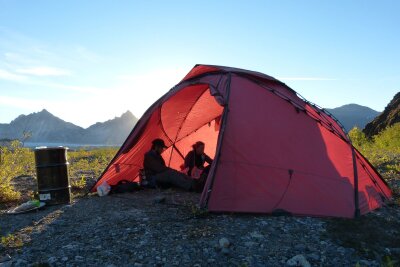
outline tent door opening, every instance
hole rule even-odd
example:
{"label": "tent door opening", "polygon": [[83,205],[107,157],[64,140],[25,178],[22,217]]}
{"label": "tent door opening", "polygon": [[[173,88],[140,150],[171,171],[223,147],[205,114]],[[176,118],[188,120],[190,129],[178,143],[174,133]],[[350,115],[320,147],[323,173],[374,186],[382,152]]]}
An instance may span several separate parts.
{"label": "tent door opening", "polygon": [[170,98],[160,106],[160,115],[161,125],[168,141],[172,144],[163,153],[162,155],[167,165],[176,170],[181,171],[184,163],[185,156],[193,149],[192,145],[199,141],[205,143],[205,153],[213,159],[216,153],[217,144],[221,123],[221,119],[223,108],[210,93],[208,85],[201,85],[189,86]]}

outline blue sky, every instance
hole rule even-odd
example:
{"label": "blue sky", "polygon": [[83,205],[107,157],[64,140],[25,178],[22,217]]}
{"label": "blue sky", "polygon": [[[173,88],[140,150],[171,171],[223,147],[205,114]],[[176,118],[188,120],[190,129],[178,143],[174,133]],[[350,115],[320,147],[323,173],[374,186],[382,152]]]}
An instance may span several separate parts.
{"label": "blue sky", "polygon": [[335,107],[350,103],[357,103],[381,111],[400,88],[400,1],[39,1],[16,1],[0,0],[0,123],[8,123],[21,113],[26,114],[39,111],[44,108],[63,119],[85,127],[98,121],[103,121],[119,115],[129,109],[138,117],[160,96],[174,85],[197,63],[232,66],[262,72],[280,79],[308,99],[324,107]]}

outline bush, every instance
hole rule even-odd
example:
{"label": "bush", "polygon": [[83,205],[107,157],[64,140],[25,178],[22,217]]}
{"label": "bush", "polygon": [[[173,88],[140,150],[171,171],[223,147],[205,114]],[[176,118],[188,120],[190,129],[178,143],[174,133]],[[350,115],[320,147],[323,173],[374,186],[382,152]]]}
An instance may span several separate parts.
{"label": "bush", "polygon": [[352,141],[354,146],[377,168],[382,172],[389,172],[400,173],[400,122],[389,127],[378,134],[371,139],[368,139],[365,135],[359,128],[355,127],[349,132],[349,136]]}
{"label": "bush", "polygon": [[13,178],[14,178],[20,175],[33,175],[34,171],[34,156],[32,151],[27,148],[22,148],[20,141],[12,141],[9,147],[4,146],[0,147],[0,202],[17,201],[20,197],[20,193],[16,192],[11,182]]}

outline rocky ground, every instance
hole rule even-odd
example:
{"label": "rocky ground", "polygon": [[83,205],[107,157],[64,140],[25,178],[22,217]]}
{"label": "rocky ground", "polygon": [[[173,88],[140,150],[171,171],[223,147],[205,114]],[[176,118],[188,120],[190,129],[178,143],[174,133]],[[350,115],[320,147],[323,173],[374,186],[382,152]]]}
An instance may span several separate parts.
{"label": "rocky ground", "polygon": [[400,209],[396,203],[356,220],[326,219],[303,217],[225,214],[208,214],[196,208],[200,195],[168,189],[163,191],[155,190],[147,190],[103,197],[91,196],[78,198],[70,205],[49,206],[40,211],[18,215],[10,215],[4,214],[6,206],[0,215],[0,236],[3,236],[0,247],[0,266],[194,266],[399,266],[400,246]]}

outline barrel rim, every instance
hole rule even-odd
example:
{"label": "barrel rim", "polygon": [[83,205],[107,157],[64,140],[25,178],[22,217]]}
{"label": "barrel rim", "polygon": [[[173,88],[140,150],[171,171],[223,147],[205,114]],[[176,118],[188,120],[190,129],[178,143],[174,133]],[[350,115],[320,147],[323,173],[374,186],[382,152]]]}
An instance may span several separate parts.
{"label": "barrel rim", "polygon": [[52,147],[42,146],[38,146],[40,147],[35,147],[35,151],[50,150],[69,150],[69,148],[67,147],[62,146]]}

